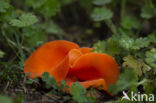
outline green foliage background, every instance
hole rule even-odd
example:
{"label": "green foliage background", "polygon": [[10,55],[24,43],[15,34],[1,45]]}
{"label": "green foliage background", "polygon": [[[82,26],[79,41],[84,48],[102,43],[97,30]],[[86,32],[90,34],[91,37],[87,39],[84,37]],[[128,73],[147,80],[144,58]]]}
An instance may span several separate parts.
{"label": "green foliage background", "polygon": [[[123,90],[133,91],[150,94],[156,94],[156,46],[156,0],[138,0],[140,1],[132,0],[0,0],[0,95],[0,101],[8,100],[7,103],[17,102],[18,103],[22,102],[24,99],[25,92],[23,91],[17,94],[11,93],[9,95],[6,93],[10,88],[14,88],[18,85],[22,85],[36,88],[40,87],[41,83],[39,79],[29,79],[24,75],[23,70],[24,63],[27,57],[38,47],[44,43],[52,40],[63,39],[73,41],[83,46],[94,46],[94,52],[106,53],[114,57],[120,66],[121,73],[118,81],[116,85],[111,85],[109,89],[114,94],[115,100],[109,99],[110,102],[123,102],[120,95]],[[62,80],[62,84],[59,88],[56,81],[52,77],[45,73],[42,78],[42,82],[44,82],[43,90],[44,92],[48,90],[50,94],[54,94],[59,96],[63,96],[63,99],[67,102],[77,102],[81,103],[86,102],[101,102],[101,99],[98,99],[94,96],[86,96],[87,91],[77,83],[73,84],[71,93],[63,93],[61,88],[67,88]],[[2,95],[7,95],[15,99],[13,101]]]}

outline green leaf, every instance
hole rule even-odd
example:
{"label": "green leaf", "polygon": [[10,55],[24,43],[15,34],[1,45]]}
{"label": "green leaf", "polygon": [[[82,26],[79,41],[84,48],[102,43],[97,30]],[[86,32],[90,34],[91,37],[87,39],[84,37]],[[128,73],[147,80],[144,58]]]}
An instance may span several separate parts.
{"label": "green leaf", "polygon": [[150,6],[146,6],[142,8],[141,11],[141,17],[147,19],[149,19],[155,16],[156,16],[156,8]]}
{"label": "green leaf", "polygon": [[154,44],[156,44],[156,33],[155,33],[148,35],[148,40]]}
{"label": "green leaf", "polygon": [[50,75],[49,76],[49,72],[44,72],[41,77],[43,81],[47,81],[45,80],[49,79]]}
{"label": "green leaf", "polygon": [[62,84],[58,87],[62,90],[65,89],[69,89],[69,86],[67,86],[65,80],[62,80],[61,83]]}
{"label": "green leaf", "polygon": [[54,79],[56,78],[53,78],[50,74],[49,76],[49,72],[44,72],[41,77],[42,81],[44,81],[45,85],[44,84],[45,88],[50,89],[52,89],[48,92],[51,94],[62,95],[65,91],[63,93],[63,90],[67,89],[70,87],[66,86],[66,82],[64,80],[60,82],[59,81],[59,85],[58,82]]}
{"label": "green leaf", "polygon": [[0,0],[0,12],[4,13],[4,11],[5,13],[10,6],[9,3],[5,0]]}
{"label": "green leaf", "polygon": [[74,100],[78,102],[79,103],[86,103],[87,101],[86,95],[85,97],[87,91],[86,90],[84,87],[77,82],[75,82],[72,86],[72,88],[70,92]]}
{"label": "green leaf", "polygon": [[122,36],[119,42],[122,47],[126,49],[129,49],[138,50],[145,47],[148,47],[150,43],[150,40],[147,38],[146,37],[144,38],[141,37],[136,39],[131,38],[128,36]]}
{"label": "green leaf", "polygon": [[107,52],[106,51],[106,42],[104,41],[98,41],[98,42],[94,44],[94,52],[103,53]]}
{"label": "green leaf", "polygon": [[124,36],[123,38],[122,36],[119,42],[122,47],[126,49],[130,49],[133,45],[134,41],[135,40],[127,36]]}
{"label": "green leaf", "polygon": [[106,41],[98,41],[98,42],[94,44],[94,52],[105,53],[106,53],[112,56],[117,55],[119,54],[119,50],[120,50],[117,40],[112,39],[114,38],[110,38]]}
{"label": "green leaf", "polygon": [[110,85],[108,89],[111,93],[116,94],[119,92],[131,87],[131,86],[135,86],[135,88],[138,80],[138,79],[134,72],[132,71],[134,70],[126,69],[125,68],[124,72],[121,73],[118,80],[116,84],[114,84]]}
{"label": "green leaf", "polygon": [[11,18],[10,23],[12,26],[21,27],[25,27],[35,24],[38,20],[35,15],[28,13],[27,14],[23,14],[18,18],[20,19],[12,19]]}
{"label": "green leaf", "polygon": [[136,59],[130,55],[127,56],[123,58],[124,62],[123,63],[123,67],[127,67],[133,69],[134,69],[135,73],[139,76],[142,76],[142,74],[147,72],[147,71],[151,70],[151,68],[143,62]]}
{"label": "green leaf", "polygon": [[128,29],[125,29],[121,27],[120,28],[119,26],[118,31],[121,35],[125,35],[129,36],[133,35],[133,31]]}
{"label": "green leaf", "polygon": [[108,4],[112,2],[112,0],[93,0],[93,4],[98,5],[103,5]]}
{"label": "green leaf", "polygon": [[55,23],[53,21],[49,21],[49,22],[44,23],[40,25],[42,29],[44,29],[47,33],[59,35],[61,34],[61,30],[59,26]]}
{"label": "green leaf", "polygon": [[2,57],[6,54],[4,52],[0,50],[0,58],[4,58]]}
{"label": "green leaf", "polygon": [[113,16],[113,12],[109,9],[105,7],[100,7],[102,8],[96,8],[94,9],[92,14],[91,17],[94,21],[101,21],[111,19]]}
{"label": "green leaf", "polygon": [[25,39],[24,38],[25,45],[31,47],[38,46],[46,42],[48,38],[47,39],[47,35],[41,30],[43,29],[39,29],[39,28],[35,26],[36,27],[32,26],[34,27],[26,27],[23,29],[24,33]]}
{"label": "green leaf", "polygon": [[152,48],[154,49],[151,49],[151,51],[147,51],[146,53],[146,57],[145,60],[148,64],[154,68],[156,68],[156,48]]}
{"label": "green leaf", "polygon": [[126,29],[138,29],[141,25],[140,21],[136,18],[131,16],[127,16],[123,18],[121,22],[121,26]]}
{"label": "green leaf", "polygon": [[141,38],[136,39],[132,47],[132,49],[137,50],[142,49],[140,48],[148,47],[150,43],[150,40],[149,39],[145,37],[146,38],[139,37]]}
{"label": "green leaf", "polygon": [[13,103],[13,100],[10,98],[9,97],[0,95],[0,102],[3,103]]}
{"label": "green leaf", "polygon": [[52,16],[55,16],[56,14],[60,9],[60,3],[59,2],[61,1],[53,0],[26,0],[25,4],[26,2],[26,6],[27,5],[31,7],[33,7],[33,9],[37,10],[39,12],[45,16],[43,17],[47,17],[45,18],[49,17],[48,18]]}
{"label": "green leaf", "polygon": [[57,15],[56,14],[60,9],[60,3],[56,0],[46,0],[44,4],[39,8],[39,12],[41,12],[45,17],[49,17]]}
{"label": "green leaf", "polygon": [[10,6],[7,10],[6,8],[7,12],[3,12],[1,13],[0,11],[0,20],[3,22],[7,22],[13,18],[18,16],[16,15],[18,14],[17,11],[14,10],[13,6]]}
{"label": "green leaf", "polygon": [[27,5],[34,8],[34,9],[39,8],[44,4],[46,0],[27,0],[25,1],[26,5]]}
{"label": "green leaf", "polygon": [[42,79],[45,83],[45,87],[48,89],[52,87],[54,88],[52,89],[57,89],[58,85],[57,81],[50,75],[49,76],[49,72],[44,72],[46,73],[43,73],[41,77]]}

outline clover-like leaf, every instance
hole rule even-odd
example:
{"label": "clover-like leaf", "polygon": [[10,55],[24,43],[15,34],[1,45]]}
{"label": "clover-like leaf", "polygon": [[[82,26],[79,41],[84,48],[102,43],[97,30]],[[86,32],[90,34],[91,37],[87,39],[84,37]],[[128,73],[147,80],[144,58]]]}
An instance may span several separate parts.
{"label": "clover-like leaf", "polygon": [[151,68],[143,62],[138,60],[132,56],[130,55],[127,56],[122,59],[124,60],[123,67],[126,67],[134,69],[135,73],[139,76],[142,76],[142,74],[147,72],[147,71],[151,70]]}
{"label": "clover-like leaf", "polygon": [[98,42],[94,44],[94,52],[105,53],[110,54],[112,56],[119,54],[119,49],[118,42],[112,38],[111,38],[106,41],[98,41]]}
{"label": "clover-like leaf", "polygon": [[141,37],[136,39],[131,38],[128,36],[125,36],[121,37],[121,38],[119,42],[122,47],[126,49],[129,49],[138,50],[145,47],[149,46],[150,42],[151,41],[147,38],[146,37],[144,38]]}
{"label": "clover-like leaf", "polygon": [[58,0],[45,0],[44,4],[38,9],[40,13],[41,12],[45,17],[49,17],[57,15],[56,14],[60,9],[60,2],[59,4]]}
{"label": "clover-like leaf", "polygon": [[106,46],[106,42],[104,41],[98,41],[98,42],[94,44],[94,52],[102,53],[105,52]]}
{"label": "clover-like leaf", "polygon": [[132,49],[137,50],[142,49],[140,48],[148,47],[150,43],[150,40],[149,39],[145,37],[146,38],[139,37],[141,38],[136,39],[134,43],[133,44]]}
{"label": "clover-like leaf", "polygon": [[134,41],[135,40],[127,36],[126,37],[122,37],[119,42],[122,47],[126,49],[130,49],[133,45]]}
{"label": "clover-like leaf", "polygon": [[32,25],[38,21],[38,20],[35,15],[28,13],[29,14],[24,14],[19,17],[19,19],[11,19],[10,24],[13,26],[20,27],[24,27]]}
{"label": "clover-like leaf", "polygon": [[150,51],[148,51],[146,52],[146,56],[145,60],[148,64],[154,68],[156,68],[156,48],[154,48]]}
{"label": "clover-like leaf", "polygon": [[57,89],[58,85],[57,81],[50,75],[48,74],[50,73],[46,72],[44,73],[43,73],[41,77],[42,79],[45,83],[45,87],[48,89],[52,87],[55,89]]}
{"label": "clover-like leaf", "polygon": [[54,76],[49,75],[49,72],[44,72],[41,77],[42,81],[44,81],[45,84],[44,85],[46,89],[50,89],[51,87],[51,91],[49,93],[55,94],[59,95],[63,93],[63,90],[66,90],[70,87],[67,86],[65,81],[63,79],[62,81],[58,83],[55,78],[52,77]]}
{"label": "clover-like leaf", "polygon": [[91,17],[94,21],[99,21],[111,19],[113,16],[113,12],[109,9],[105,7],[100,7],[102,8],[96,8],[94,9],[92,14]]}
{"label": "clover-like leaf", "polygon": [[72,88],[70,92],[74,100],[78,102],[79,103],[86,103],[87,101],[87,99],[85,95],[87,91],[86,90],[84,87],[77,82],[75,82],[72,86]]}
{"label": "clover-like leaf", "polygon": [[54,0],[26,0],[26,5],[27,5],[38,11],[46,17],[49,17],[57,15],[56,14],[60,9],[60,2],[62,1]]}

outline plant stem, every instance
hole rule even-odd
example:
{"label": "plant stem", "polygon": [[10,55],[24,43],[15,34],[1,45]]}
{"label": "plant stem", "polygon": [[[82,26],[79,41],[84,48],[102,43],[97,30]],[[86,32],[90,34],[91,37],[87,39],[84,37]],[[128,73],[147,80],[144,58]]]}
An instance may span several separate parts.
{"label": "plant stem", "polygon": [[113,34],[116,34],[117,32],[116,26],[114,25],[111,19],[107,20],[105,20],[105,22],[107,25],[111,30]]}
{"label": "plant stem", "polygon": [[124,18],[126,9],[126,0],[121,0],[121,12],[120,17],[121,15],[121,20]]}

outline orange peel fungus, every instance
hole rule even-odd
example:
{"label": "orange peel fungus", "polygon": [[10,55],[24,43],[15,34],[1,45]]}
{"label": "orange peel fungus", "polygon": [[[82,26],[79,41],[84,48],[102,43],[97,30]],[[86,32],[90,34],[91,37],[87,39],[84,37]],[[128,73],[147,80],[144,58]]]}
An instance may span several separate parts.
{"label": "orange peel fungus", "polygon": [[78,82],[86,88],[92,87],[100,89],[107,91],[108,86],[111,84],[115,84],[118,79],[119,74],[119,68],[114,58],[106,54],[100,53],[95,53],[91,52],[93,48],[83,47],[81,48],[76,44],[75,43],[63,40],[54,40],[56,41],[49,42],[43,45],[34,52],[29,56],[25,63],[24,69],[24,73],[30,73],[29,77],[31,78],[35,78],[39,77],[45,72],[49,72],[49,74],[53,76],[56,80],[56,81],[60,82],[61,80],[65,80],[67,85],[70,87],[74,82]]}

